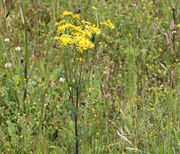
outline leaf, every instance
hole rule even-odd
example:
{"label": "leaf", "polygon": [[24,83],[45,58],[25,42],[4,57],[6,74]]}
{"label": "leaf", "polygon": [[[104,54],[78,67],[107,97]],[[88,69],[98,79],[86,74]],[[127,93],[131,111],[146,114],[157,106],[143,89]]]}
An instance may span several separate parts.
{"label": "leaf", "polygon": [[8,131],[9,135],[11,138],[11,143],[13,147],[17,147],[18,145],[18,137],[16,133],[16,129],[14,125],[11,121],[8,120],[7,122],[8,126]]}
{"label": "leaf", "polygon": [[20,13],[23,25],[25,24],[24,15],[22,7],[20,7]]}

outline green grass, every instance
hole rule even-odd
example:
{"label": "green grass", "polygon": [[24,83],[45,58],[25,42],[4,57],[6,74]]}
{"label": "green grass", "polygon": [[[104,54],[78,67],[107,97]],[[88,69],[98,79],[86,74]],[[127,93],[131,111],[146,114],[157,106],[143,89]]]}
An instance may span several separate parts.
{"label": "green grass", "polygon": [[[71,153],[75,153],[74,113],[78,113],[78,127],[79,153],[96,154],[136,153],[145,154],[152,153],[165,154],[163,153],[171,154],[180,153],[180,49],[180,30],[177,26],[180,22],[180,1],[148,0],[143,0],[137,1],[137,5],[131,0],[91,0],[71,1],[59,0],[49,1],[50,0],[28,1],[19,0],[5,6],[9,15],[5,20],[4,16],[0,15],[0,153]],[[86,83],[80,95],[78,112],[74,107],[70,99],[69,86],[64,82],[59,82],[59,77],[65,77],[62,55],[62,49],[60,49],[54,39],[55,33],[55,22],[59,20],[60,14],[66,10],[76,12],[80,10],[80,17],[99,26],[101,21],[109,19],[114,23],[115,27],[113,31],[105,28],[103,33],[93,40],[96,45],[85,66],[83,66],[85,74]],[[173,26],[173,13],[171,6],[175,6],[175,26]],[[11,68],[5,68],[6,63],[11,63]],[[21,47],[21,51],[14,50],[17,46]],[[9,38],[10,42],[4,42],[5,38]]]}

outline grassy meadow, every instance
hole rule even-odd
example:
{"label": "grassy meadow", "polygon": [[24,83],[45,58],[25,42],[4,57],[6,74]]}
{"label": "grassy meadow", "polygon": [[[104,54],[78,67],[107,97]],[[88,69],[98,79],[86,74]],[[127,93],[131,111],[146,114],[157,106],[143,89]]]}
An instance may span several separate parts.
{"label": "grassy meadow", "polygon": [[180,154],[180,1],[176,0],[52,0],[0,0],[0,7],[0,153],[5,154],[95,154]]}

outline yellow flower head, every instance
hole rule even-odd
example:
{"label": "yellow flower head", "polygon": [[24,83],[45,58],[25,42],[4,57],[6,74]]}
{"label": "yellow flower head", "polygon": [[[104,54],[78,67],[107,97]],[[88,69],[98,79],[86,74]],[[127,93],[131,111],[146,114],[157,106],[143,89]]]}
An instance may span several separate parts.
{"label": "yellow flower head", "polygon": [[60,41],[58,42],[63,46],[68,46],[71,42],[71,36],[67,34],[63,34],[59,37],[56,36],[55,39],[56,41]]}
{"label": "yellow flower head", "polygon": [[82,35],[89,37],[87,38],[92,38],[92,33],[88,30],[86,29],[82,31]]}
{"label": "yellow flower head", "polygon": [[94,47],[94,45],[89,39],[82,35],[81,35],[74,37],[74,43],[76,44],[76,48],[79,52],[83,53],[82,52]]}
{"label": "yellow flower head", "polygon": [[106,26],[112,30],[116,27],[114,25],[110,20],[109,18],[108,20],[100,23],[101,25],[105,25]]}
{"label": "yellow flower head", "polygon": [[73,14],[73,19],[79,20],[80,18],[79,14],[75,14],[74,16]]}
{"label": "yellow flower head", "polygon": [[[68,11],[64,11],[62,15],[63,19],[55,24],[57,26],[56,35],[54,39],[62,46],[60,47],[71,46],[77,48],[75,49],[81,53],[90,49],[94,48],[94,44],[91,40],[91,39],[94,33],[95,34],[97,35],[101,33],[101,29],[96,26],[96,25],[91,23],[91,22],[84,20],[80,20],[80,22],[75,22],[75,20],[79,20],[80,18],[79,14],[73,14],[73,13]],[[107,26],[111,29],[114,29],[115,26],[112,24],[110,20],[108,20],[100,24]],[[72,17],[70,21],[69,19],[68,22],[64,17],[66,16],[70,16]],[[82,61],[82,59],[79,59],[79,61]]]}
{"label": "yellow flower head", "polygon": [[94,10],[96,10],[98,9],[94,6],[92,6],[93,11]]}
{"label": "yellow flower head", "polygon": [[73,13],[69,11],[64,11],[62,15],[62,17],[69,16],[73,16]]}
{"label": "yellow flower head", "polygon": [[61,33],[66,29],[66,25],[61,25],[63,26],[58,26],[57,31],[57,33]]}
{"label": "yellow flower head", "polygon": [[100,29],[94,25],[92,27],[92,32],[98,35],[101,33],[101,29]]}
{"label": "yellow flower head", "polygon": [[176,26],[179,28],[180,28],[180,23]]}
{"label": "yellow flower head", "polygon": [[84,61],[84,58],[83,60],[80,56],[78,59],[77,57],[77,61],[81,61],[80,62]]}
{"label": "yellow flower head", "polygon": [[89,25],[90,27],[91,23],[89,21],[81,20],[82,24],[85,25]]}

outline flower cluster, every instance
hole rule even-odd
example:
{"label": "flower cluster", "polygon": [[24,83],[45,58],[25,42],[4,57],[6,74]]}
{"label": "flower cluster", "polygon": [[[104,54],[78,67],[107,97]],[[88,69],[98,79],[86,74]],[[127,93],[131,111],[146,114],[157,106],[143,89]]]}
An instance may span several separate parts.
{"label": "flower cluster", "polygon": [[114,24],[112,23],[111,22],[109,18],[107,21],[104,21],[99,24],[104,25],[106,26],[112,30],[115,28]]}
{"label": "flower cluster", "polygon": [[69,46],[75,46],[78,51],[82,53],[82,52],[92,48],[94,47],[94,43],[91,40],[91,39],[94,34],[98,34],[97,35],[101,33],[101,29],[99,29],[96,25],[84,20],[80,20],[80,18],[79,14],[74,14],[71,12],[66,11],[61,15],[61,19],[60,21],[56,23],[57,28],[56,33],[55,39],[60,45],[64,47]]}

